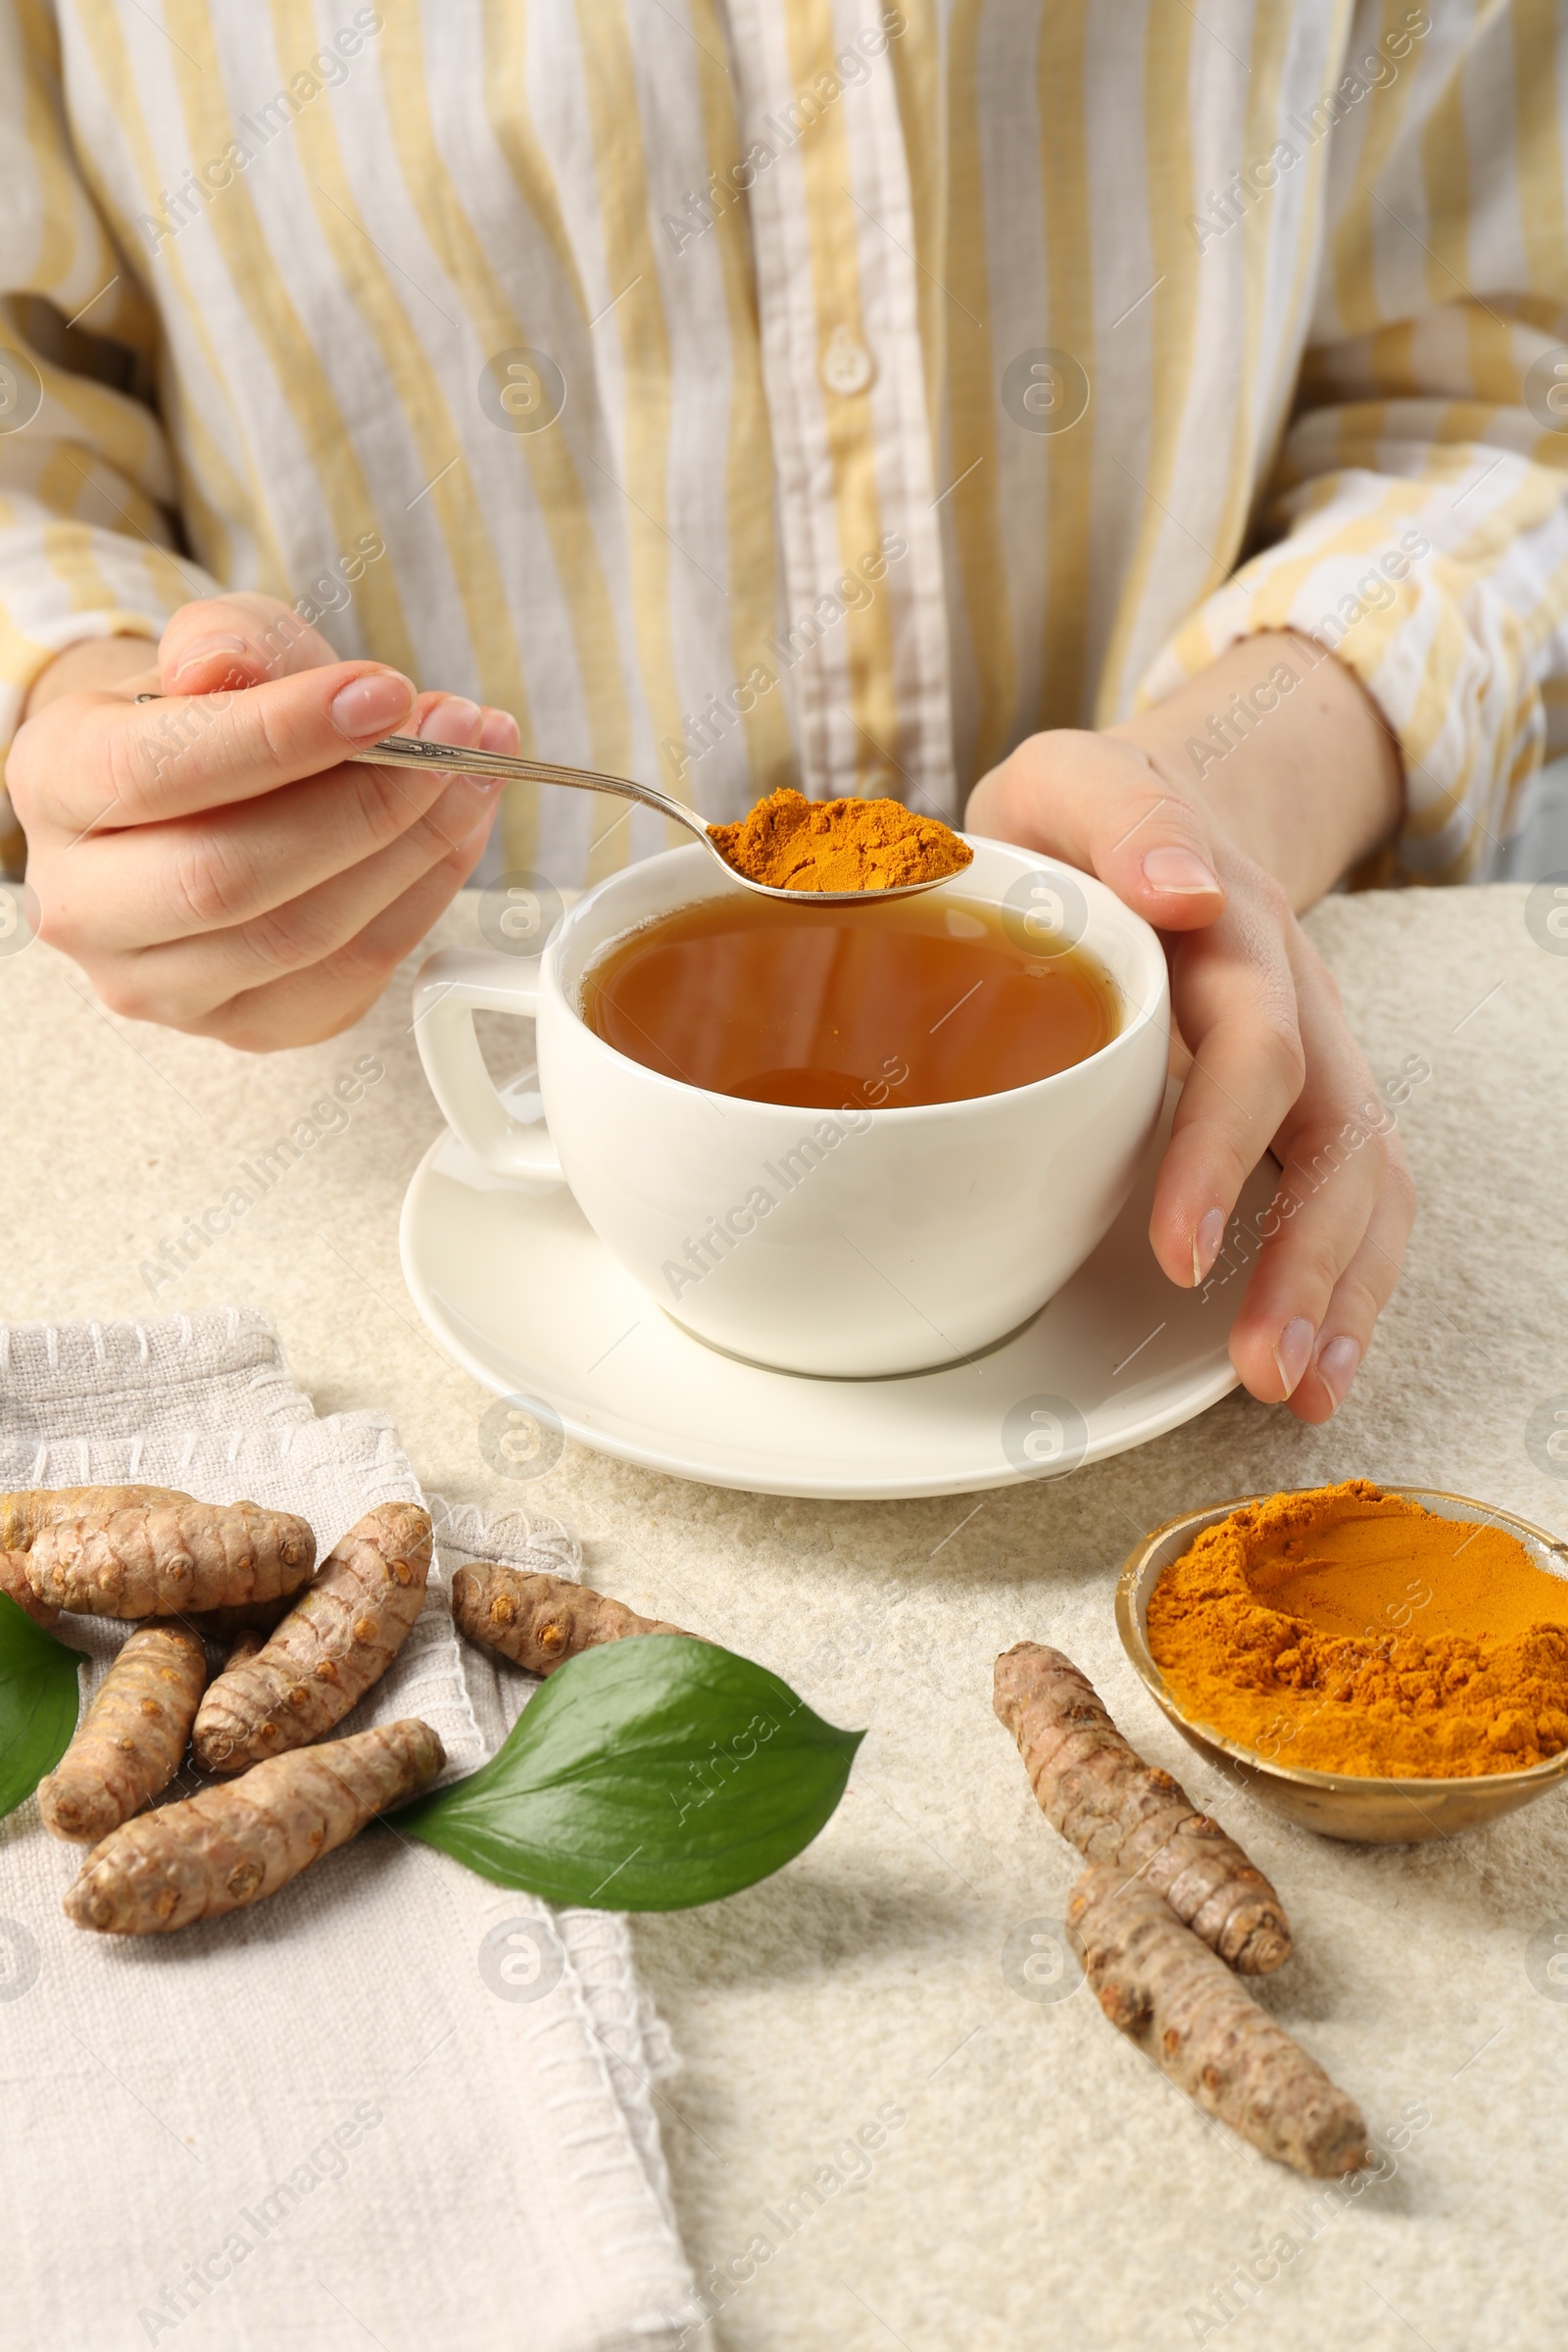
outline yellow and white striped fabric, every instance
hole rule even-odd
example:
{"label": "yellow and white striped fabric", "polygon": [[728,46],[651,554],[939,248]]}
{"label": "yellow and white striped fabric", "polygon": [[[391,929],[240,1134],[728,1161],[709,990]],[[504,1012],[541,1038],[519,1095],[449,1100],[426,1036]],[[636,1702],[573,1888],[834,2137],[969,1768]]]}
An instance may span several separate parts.
{"label": "yellow and white striped fabric", "polygon": [[[334,0],[0,0],[0,742],[50,656],[94,632],[156,631],[186,597],[243,584],[294,599],[338,647],[514,710],[529,750],[657,779],[724,818],[785,780],[815,794],[886,789],[952,816],[977,774],[1034,728],[1110,722],[1200,669],[1238,635],[1288,624],[1329,643],[1368,686],[1403,744],[1411,785],[1400,870],[1436,881],[1477,872],[1568,702],[1568,201],[1562,156],[1568,47],[1554,0],[383,0],[380,10]],[[508,805],[504,860],[572,882],[659,845],[658,823],[581,795]]]}

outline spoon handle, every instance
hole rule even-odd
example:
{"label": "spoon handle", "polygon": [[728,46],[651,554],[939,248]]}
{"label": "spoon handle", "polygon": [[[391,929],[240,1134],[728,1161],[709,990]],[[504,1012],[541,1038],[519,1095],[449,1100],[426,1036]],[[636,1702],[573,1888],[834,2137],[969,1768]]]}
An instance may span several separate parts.
{"label": "spoon handle", "polygon": [[674,818],[706,837],[706,828],[693,811],[659,790],[633,780],[540,760],[394,735],[347,757],[362,762],[418,768],[438,767],[499,778],[591,790],[631,800]]}
{"label": "spoon handle", "polygon": [[[805,897],[817,908],[837,906],[886,904],[938,888],[952,876],[939,873],[912,882],[847,891],[800,890],[766,884],[731,864],[697,811],[658,789],[630,779],[570,766],[393,734],[366,749],[346,754],[346,759],[367,763],[427,769],[432,768],[599,792],[636,803],[679,823],[697,838],[733,884],[763,897],[800,906]],[[158,692],[137,693],[137,704],[164,699]]]}
{"label": "spoon handle", "polygon": [[[428,769],[434,767],[512,780],[583,789],[612,795],[638,803],[681,823],[710,847],[705,821],[692,809],[657,789],[636,781],[574,767],[393,734],[369,748],[345,755],[350,760],[368,763]],[[135,698],[138,705],[166,698],[156,692],[140,692]]]}

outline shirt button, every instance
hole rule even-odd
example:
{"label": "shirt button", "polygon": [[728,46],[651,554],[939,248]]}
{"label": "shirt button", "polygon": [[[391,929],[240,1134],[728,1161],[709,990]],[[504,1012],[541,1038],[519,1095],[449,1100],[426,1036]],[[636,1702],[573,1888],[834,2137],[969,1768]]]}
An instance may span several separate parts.
{"label": "shirt button", "polygon": [[875,370],[872,356],[865,346],[842,324],[835,328],[822,353],[820,364],[821,380],[829,391],[844,396],[853,396],[865,390],[872,380]]}

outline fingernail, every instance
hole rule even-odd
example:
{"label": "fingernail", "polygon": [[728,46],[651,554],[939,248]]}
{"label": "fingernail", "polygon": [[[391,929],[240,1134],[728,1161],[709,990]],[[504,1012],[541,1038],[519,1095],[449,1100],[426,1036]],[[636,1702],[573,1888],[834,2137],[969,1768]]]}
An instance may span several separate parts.
{"label": "fingernail", "polygon": [[1360,1349],[1356,1341],[1348,1336],[1339,1336],[1327,1342],[1319,1351],[1316,1362],[1318,1376],[1328,1390],[1336,1408],[1341,1404],[1357,1371],[1360,1358]]}
{"label": "fingernail", "polygon": [[1225,1210],[1216,1206],[1204,1214],[1196,1227],[1193,1242],[1193,1281],[1195,1289],[1202,1282],[1213,1265],[1223,1240],[1226,1222]]}
{"label": "fingernail", "polygon": [[1310,1357],[1315,1335],[1314,1327],[1305,1317],[1297,1316],[1286,1325],[1274,1349],[1275,1360],[1287,1398],[1292,1395],[1303,1375]]}
{"label": "fingernail", "polygon": [[349,738],[374,738],[391,731],[412,706],[416,692],[411,682],[396,671],[379,671],[361,676],[341,689],[329,705],[329,714],[337,730]]}
{"label": "fingernail", "polygon": [[200,641],[186,652],[172,675],[172,684],[175,682],[188,671],[220,657],[226,658],[250,653],[252,649],[246,641],[235,635],[213,635]]}
{"label": "fingernail", "polygon": [[480,707],[466,698],[448,697],[435,705],[426,712],[418,728],[419,737],[423,740],[471,749],[479,743],[482,718]]}
{"label": "fingernail", "polygon": [[1213,870],[1194,851],[1178,846],[1170,845],[1152,849],[1144,857],[1142,869],[1145,880],[1154,890],[1165,893],[1186,894],[1210,893],[1222,896],[1222,886]]}
{"label": "fingernail", "polygon": [[520,746],[520,732],[516,721],[512,713],[488,708],[485,711],[479,739],[482,749],[507,756],[516,756]]}

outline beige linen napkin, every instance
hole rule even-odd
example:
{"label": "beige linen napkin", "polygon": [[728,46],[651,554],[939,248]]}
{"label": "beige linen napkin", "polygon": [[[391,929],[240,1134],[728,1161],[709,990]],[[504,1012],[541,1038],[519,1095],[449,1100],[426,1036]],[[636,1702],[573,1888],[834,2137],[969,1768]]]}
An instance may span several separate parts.
{"label": "beige linen napkin", "polygon": [[[375,1829],[261,1906],[165,1938],[101,1938],[71,1928],[60,1907],[80,1853],[47,1838],[31,1798],[0,1825],[0,2142],[4,2147],[4,2341],[74,2352],[154,2343],[192,2352],[462,2345],[466,2352],[659,2352],[699,2316],[674,2225],[650,2084],[672,2064],[665,2036],[634,1975],[623,1918],[549,1906],[489,1885],[426,1846]],[[274,1331],[261,1315],[234,1307],[145,1323],[0,1326],[0,1481],[6,1488],[141,1481],[303,1512],[323,1553],[374,1502],[421,1495],[390,1424],[368,1411],[318,1418],[290,1380]],[[482,1555],[575,1575],[576,1542],[558,1522],[519,1514],[495,1521],[431,1500],[439,1553],[424,1613],[393,1667],[346,1728],[416,1713],[440,1732],[455,1779],[493,1753],[532,1685],[456,1640],[448,1597],[453,1567]],[[66,1617],[59,1633],[91,1659],[85,1697],[125,1629]]]}

